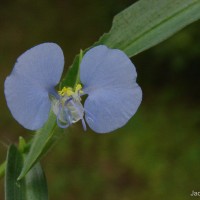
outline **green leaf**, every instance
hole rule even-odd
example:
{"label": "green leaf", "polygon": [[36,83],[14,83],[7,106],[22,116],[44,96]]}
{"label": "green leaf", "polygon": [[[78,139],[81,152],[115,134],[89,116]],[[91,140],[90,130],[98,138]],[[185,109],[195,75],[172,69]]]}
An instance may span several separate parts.
{"label": "green leaf", "polygon": [[26,157],[25,155],[25,160],[24,165],[20,174],[18,178],[18,180],[22,179],[33,166],[50,148],[57,140],[61,134],[60,133],[64,131],[58,127],[56,123],[56,118],[55,114],[51,111],[48,120],[42,128],[38,130],[34,136],[33,140],[32,140],[30,149],[27,155]]}
{"label": "green leaf", "polygon": [[163,0],[165,1],[157,0],[140,0],[117,15],[114,18],[112,27],[109,33],[103,35],[100,39],[95,45],[104,44],[111,48],[117,48],[122,50],[130,57],[131,57],[159,43],[168,38],[181,29],[200,18],[200,0]]}
{"label": "green leaf", "polygon": [[26,200],[48,200],[48,191],[47,187],[46,178],[40,164],[38,163],[36,163],[36,164],[29,172],[26,176],[25,178],[26,188]]}
{"label": "green leaf", "polygon": [[8,151],[7,158],[6,170],[5,175],[5,200],[26,200],[25,195],[25,180],[17,181],[17,178],[19,175],[23,165],[23,156],[22,156],[14,145],[11,145]]}
{"label": "green leaf", "polygon": [[76,55],[72,65],[69,69],[67,74],[63,80],[62,81],[60,85],[60,88],[63,88],[65,86],[72,87],[72,88],[76,86],[79,82],[80,81],[79,78],[80,80],[79,71],[79,67],[83,56],[83,52],[84,51],[80,50],[80,54]]}
{"label": "green leaf", "polygon": [[76,56],[73,62],[72,66],[70,66],[70,67],[67,74],[61,82],[60,87],[61,88],[65,87],[63,86],[74,87],[74,83],[76,82],[78,71],[79,73],[79,55],[76,55]]}
{"label": "green leaf", "polygon": [[23,154],[13,145],[11,145],[8,151],[7,160],[6,170],[5,181],[5,199],[8,200],[48,200],[48,195],[46,179],[42,169],[39,163],[36,164],[29,172],[25,178],[17,182],[17,178],[23,166]]}

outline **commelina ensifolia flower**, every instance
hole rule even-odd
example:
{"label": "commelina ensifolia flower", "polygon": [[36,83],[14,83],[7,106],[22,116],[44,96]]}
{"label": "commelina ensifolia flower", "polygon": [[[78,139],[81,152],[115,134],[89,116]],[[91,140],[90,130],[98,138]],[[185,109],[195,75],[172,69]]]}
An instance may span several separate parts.
{"label": "commelina ensifolia flower", "polygon": [[[14,118],[24,127],[31,130],[36,130],[42,127],[47,120],[51,107],[57,118],[57,123],[59,127],[66,128],[77,121],[82,120],[83,127],[86,129],[84,118],[91,129],[98,133],[107,133],[112,131],[125,125],[128,121],[136,112],[142,100],[142,92],[136,81],[137,74],[134,66],[126,54],[119,50],[115,49],[110,49],[103,45],[97,46],[88,50],[82,59],[80,66],[80,83],[73,89],[69,87],[65,87],[60,91],[56,92],[55,87],[60,81],[64,65],[64,57],[61,49],[56,43],[43,43],[28,50],[19,57],[11,73],[5,80],[5,95],[8,106]],[[81,96],[86,94],[88,95],[83,106],[81,103]]]}

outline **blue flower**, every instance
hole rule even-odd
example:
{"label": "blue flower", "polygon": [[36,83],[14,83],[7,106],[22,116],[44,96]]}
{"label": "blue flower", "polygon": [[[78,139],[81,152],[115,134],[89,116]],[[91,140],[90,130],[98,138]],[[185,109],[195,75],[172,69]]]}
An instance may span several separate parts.
{"label": "blue flower", "polygon": [[[103,45],[97,46],[87,51],[82,60],[80,66],[80,80],[83,86],[79,83],[74,90],[69,87],[65,87],[60,91],[56,92],[55,87],[59,82],[63,71],[64,61],[64,57],[61,48],[57,45],[53,43],[45,43],[34,47],[27,51],[19,57],[10,76],[7,77],[5,83],[5,95],[8,106],[14,118],[24,127],[31,130],[35,130],[42,127],[47,120],[51,107],[57,118],[57,122],[60,127],[65,128],[81,119],[84,129],[86,129],[84,118],[91,129],[98,133],[105,133],[110,132],[125,125],[128,121],[136,112],[142,100],[142,92],[136,81],[137,74],[134,66],[128,57],[122,51],[115,49],[110,49]],[[84,103],[84,108],[81,103],[81,97],[86,94],[88,95]]]}

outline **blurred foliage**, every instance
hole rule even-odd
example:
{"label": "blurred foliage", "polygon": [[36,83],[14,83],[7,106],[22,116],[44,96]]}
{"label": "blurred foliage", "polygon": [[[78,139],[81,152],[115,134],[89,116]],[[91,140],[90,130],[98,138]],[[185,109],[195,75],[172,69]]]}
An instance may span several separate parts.
{"label": "blurred foliage", "polygon": [[[196,22],[175,35],[170,39],[153,48],[134,57],[133,61],[138,71],[138,81],[142,88],[144,95],[142,104],[137,113],[126,126],[112,134],[98,135],[89,130],[84,133],[80,123],[70,127],[70,133],[64,135],[61,139],[43,160],[43,166],[46,173],[51,199],[90,200],[96,199],[111,200],[130,200],[134,199],[141,200],[151,199],[156,200],[161,199],[166,200],[170,199],[181,200],[189,199],[192,190],[199,191],[200,177],[200,125],[199,92],[200,80],[199,57],[200,53],[199,22]],[[3,85],[5,78],[10,72],[17,57],[27,49],[37,44],[48,41],[56,42],[63,48],[66,62],[66,69],[72,62],[74,55],[78,53],[80,48],[84,49],[91,45],[105,32],[109,30],[113,16],[134,2],[129,0],[98,0],[94,1],[68,0],[35,1],[19,0],[13,1],[5,0],[0,3],[0,87],[0,142],[0,162],[4,161],[8,144],[17,142],[19,135],[30,138],[30,132],[22,128],[11,116],[5,102],[3,91]],[[3,199],[3,179],[0,183],[0,199]]]}

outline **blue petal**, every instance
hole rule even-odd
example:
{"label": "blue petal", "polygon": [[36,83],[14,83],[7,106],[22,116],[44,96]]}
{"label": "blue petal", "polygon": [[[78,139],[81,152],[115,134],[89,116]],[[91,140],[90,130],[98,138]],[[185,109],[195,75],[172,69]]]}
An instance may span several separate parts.
{"label": "blue petal", "polygon": [[31,130],[35,130],[41,127],[45,122],[48,118],[49,111],[51,106],[51,103],[49,99],[49,92],[53,91],[55,86],[59,81],[63,70],[64,62],[64,57],[62,51],[59,46],[53,43],[43,43],[45,44],[38,45],[27,51],[19,57],[10,76],[7,77],[5,83],[5,95],[8,106],[13,116],[20,124],[26,128]]}
{"label": "blue petal", "polygon": [[12,73],[17,73],[32,80],[34,82],[36,82],[42,86],[48,89],[56,85],[57,85],[60,80],[63,71],[64,63],[64,57],[63,53],[61,49],[57,44],[53,43],[44,43],[39,45],[38,45],[28,50],[24,53],[18,58],[13,70]]}
{"label": "blue petal", "polygon": [[110,132],[125,125],[128,121],[136,112],[141,102],[142,98],[142,93],[141,89],[136,82],[137,73],[134,66],[130,60],[122,51],[114,49],[109,49],[105,46],[101,45],[93,48],[86,53],[82,60],[80,68],[80,79],[84,86],[84,92],[90,95],[86,99],[84,107],[86,114],[85,113],[86,120],[91,129],[99,133],[105,133]]}

